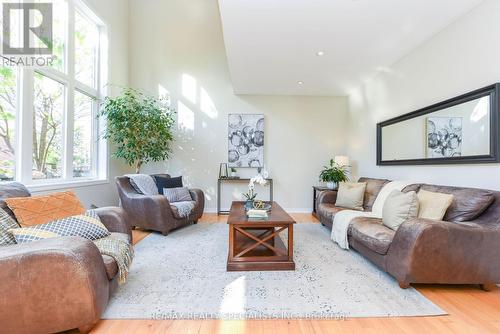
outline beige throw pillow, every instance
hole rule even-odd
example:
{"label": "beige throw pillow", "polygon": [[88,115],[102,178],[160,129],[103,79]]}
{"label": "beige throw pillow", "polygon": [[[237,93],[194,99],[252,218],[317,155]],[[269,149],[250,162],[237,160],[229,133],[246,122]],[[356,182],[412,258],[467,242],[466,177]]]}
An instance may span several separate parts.
{"label": "beige throw pillow", "polygon": [[393,230],[397,230],[403,223],[411,219],[417,218],[419,211],[419,201],[416,192],[412,191],[405,193],[395,190],[389,194],[383,206],[382,215],[383,224]]}
{"label": "beige throw pillow", "polygon": [[365,191],[367,183],[341,182],[339,186],[336,203],[335,205],[339,207],[361,211],[364,211],[363,204]]}
{"label": "beige throw pillow", "polygon": [[428,219],[441,221],[445,215],[447,210],[453,202],[453,195],[441,193],[431,192],[424,190],[420,190],[418,193],[418,197],[420,205],[420,209],[419,211],[418,218]]}

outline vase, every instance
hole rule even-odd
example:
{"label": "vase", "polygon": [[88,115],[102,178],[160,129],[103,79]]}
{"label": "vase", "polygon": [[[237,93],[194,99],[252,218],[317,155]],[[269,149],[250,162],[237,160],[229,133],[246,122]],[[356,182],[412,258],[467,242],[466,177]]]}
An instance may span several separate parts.
{"label": "vase", "polygon": [[252,200],[246,200],[245,204],[245,208],[247,211],[253,209],[253,205],[254,201]]}
{"label": "vase", "polygon": [[335,189],[337,185],[336,182],[327,182],[327,188],[331,189]]}

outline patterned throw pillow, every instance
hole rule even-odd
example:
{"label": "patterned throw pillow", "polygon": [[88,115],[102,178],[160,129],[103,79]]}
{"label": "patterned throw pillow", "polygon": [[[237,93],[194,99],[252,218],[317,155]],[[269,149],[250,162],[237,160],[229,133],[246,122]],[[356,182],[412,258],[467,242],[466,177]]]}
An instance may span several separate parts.
{"label": "patterned throw pillow", "polygon": [[12,234],[9,230],[18,228],[20,227],[14,219],[12,219],[8,213],[1,209],[0,210],[0,246],[2,246],[16,244],[16,241]]}
{"label": "patterned throw pillow", "polygon": [[172,203],[177,202],[193,201],[190,194],[188,188],[184,187],[180,187],[178,188],[164,188],[163,191],[164,196],[168,199],[168,201]]}
{"label": "patterned throw pillow", "polygon": [[105,237],[110,235],[110,233],[100,220],[94,210],[88,210],[85,214],[73,216],[53,221],[49,223],[23,228],[17,228],[9,230],[14,236],[17,243],[26,243],[42,239],[66,236],[76,236],[85,238],[90,240],[94,240]]}
{"label": "patterned throw pillow", "polygon": [[19,224],[23,227],[27,227],[50,222],[59,219],[75,215],[81,215],[85,213],[85,209],[74,192],[70,191],[64,191],[45,195],[29,197],[7,198],[5,201],[14,214]]}

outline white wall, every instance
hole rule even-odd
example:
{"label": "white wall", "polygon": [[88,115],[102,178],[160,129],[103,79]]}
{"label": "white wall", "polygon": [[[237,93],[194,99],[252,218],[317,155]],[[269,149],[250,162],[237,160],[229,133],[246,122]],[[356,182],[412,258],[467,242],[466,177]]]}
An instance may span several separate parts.
{"label": "white wall", "polygon": [[443,184],[500,189],[500,164],[480,165],[376,167],[376,123],[447,99],[500,81],[500,45],[498,41],[500,34],[500,21],[497,16],[500,11],[500,0],[486,0],[483,4],[455,22],[391,67],[383,69],[378,75],[350,95],[349,101],[350,117],[349,154],[354,162],[354,171],[356,175],[397,179],[408,179]]}
{"label": "white wall", "polygon": [[[93,11],[107,25],[109,42],[108,59],[108,82],[110,85],[123,86],[127,86],[129,77],[128,64],[128,20],[129,14],[128,1],[120,0],[83,0]],[[87,207],[93,204],[99,206],[118,205],[118,196],[114,180],[115,176],[122,175],[130,171],[130,168],[119,161],[115,159],[109,159],[109,170],[108,174],[109,182],[102,184],[92,186],[78,187],[71,187],[75,191],[81,200]],[[109,95],[113,95],[120,90],[115,87],[108,87]],[[111,146],[108,150],[108,154],[112,152]]]}
{"label": "white wall", "polygon": [[[303,211],[312,209],[312,185],[318,184],[319,170],[333,154],[346,154],[343,150],[345,127],[347,120],[347,98],[275,96],[238,96],[234,94],[228,71],[217,1],[213,0],[173,0],[169,1],[149,0],[132,0],[130,4],[130,81],[132,86],[156,94],[161,90],[168,90],[178,114],[179,126],[172,159],[167,163],[153,164],[144,168],[146,172],[167,172],[174,176],[182,174],[186,184],[204,189],[207,199],[206,211],[214,211],[216,204],[216,191],[219,163],[227,161],[227,114],[232,113],[265,113],[265,164],[275,182],[275,199],[290,210]],[[238,198],[245,189],[244,184],[240,188],[227,187],[224,192],[224,207],[228,206],[231,198]],[[255,171],[240,172],[253,176]],[[263,198],[266,192],[262,189],[261,194]]]}

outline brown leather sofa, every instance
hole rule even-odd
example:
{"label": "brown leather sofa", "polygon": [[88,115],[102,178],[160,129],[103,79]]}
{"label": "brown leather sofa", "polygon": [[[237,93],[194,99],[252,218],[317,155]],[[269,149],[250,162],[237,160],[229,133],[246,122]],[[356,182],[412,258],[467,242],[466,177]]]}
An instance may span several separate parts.
{"label": "brown leather sofa", "polygon": [[[165,196],[161,195],[148,196],[138,193],[132,186],[128,177],[116,177],[116,182],[119,196],[121,201],[121,205],[127,214],[127,219],[132,228],[139,227],[147,230],[151,230],[160,232],[165,236],[172,230],[192,223],[196,224],[203,214],[204,208],[204,193],[199,189],[190,189],[190,194],[196,206],[188,217],[181,217],[175,207],[171,205]],[[167,174],[156,174],[162,176],[171,177]]]}
{"label": "brown leather sofa", "polygon": [[[65,237],[41,240],[26,244],[0,246],[0,333],[17,333],[21,334],[52,333],[78,328],[83,332],[88,332],[99,319],[107,304],[110,296],[118,282],[118,268],[114,258],[100,254],[97,248],[91,241],[76,237]],[[95,209],[103,223],[112,232],[127,233],[131,239],[131,232],[124,219],[124,213],[122,209],[115,207]],[[0,186],[0,206],[12,215],[3,199],[11,197],[25,197],[31,194],[21,183],[9,183]]]}
{"label": "brown leather sofa", "polygon": [[[356,218],[351,223],[348,233],[349,246],[363,255],[383,270],[396,278],[402,288],[407,288],[412,283],[463,284],[480,284],[484,290],[490,290],[496,283],[500,283],[500,213],[500,192],[487,190],[423,184],[414,184],[404,188],[403,192],[425,190],[450,194],[454,194],[454,201],[446,213],[443,221],[435,221],[423,219],[417,219],[406,222],[396,232],[382,225],[382,219],[372,218]],[[335,214],[343,209],[335,206],[337,193],[333,191],[325,191],[319,195],[316,208],[321,224],[331,228]],[[364,204],[365,211],[370,211],[379,192],[389,180],[361,178],[359,182],[367,182]]]}

